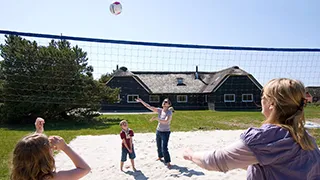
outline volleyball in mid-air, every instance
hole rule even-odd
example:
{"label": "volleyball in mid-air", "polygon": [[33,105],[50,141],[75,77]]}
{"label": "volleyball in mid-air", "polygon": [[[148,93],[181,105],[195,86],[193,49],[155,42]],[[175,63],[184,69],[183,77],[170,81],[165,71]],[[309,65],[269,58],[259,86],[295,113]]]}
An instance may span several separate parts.
{"label": "volleyball in mid-air", "polygon": [[122,6],[120,2],[116,1],[111,4],[110,5],[110,12],[115,15],[119,15],[122,11]]}

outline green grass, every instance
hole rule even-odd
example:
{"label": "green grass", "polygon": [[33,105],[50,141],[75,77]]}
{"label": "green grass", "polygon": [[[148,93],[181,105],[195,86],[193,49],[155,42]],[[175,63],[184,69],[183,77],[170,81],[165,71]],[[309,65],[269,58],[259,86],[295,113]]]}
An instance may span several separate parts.
{"label": "green grass", "polygon": [[[120,131],[119,123],[121,119],[127,119],[130,127],[136,132],[144,133],[145,132],[155,132],[157,122],[149,122],[149,119],[155,115],[148,114],[144,115],[105,115],[101,116],[94,121],[83,123],[66,123],[68,122],[60,123],[54,123],[46,122],[45,127],[45,133],[48,135],[58,135],[63,137],[68,143],[77,136],[82,135],[93,135],[114,134],[118,134]],[[178,111],[174,113],[171,127],[173,131],[183,131],[206,130],[215,130],[219,129],[223,130],[238,129],[245,129],[251,126],[260,126],[263,119],[263,117],[260,112],[224,112],[202,111]],[[0,133],[1,137],[0,142],[0,179],[9,179],[9,172],[8,168],[10,156],[15,144],[19,139],[27,134],[35,132],[33,124],[29,125],[21,126],[0,126]],[[320,106],[311,106],[306,108],[305,113],[307,119],[320,119]],[[320,129],[316,130],[309,130],[317,140],[317,143],[320,144]]]}

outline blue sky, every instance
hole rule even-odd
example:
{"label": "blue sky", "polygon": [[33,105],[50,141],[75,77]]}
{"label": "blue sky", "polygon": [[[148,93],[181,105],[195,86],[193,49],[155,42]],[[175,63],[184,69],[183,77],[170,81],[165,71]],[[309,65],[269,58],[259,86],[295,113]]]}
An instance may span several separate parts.
{"label": "blue sky", "polygon": [[[31,1],[5,0],[0,0],[2,17],[0,29],[18,31],[76,36],[110,39],[192,44],[240,46],[287,47],[313,47],[320,48],[320,10],[320,0],[301,1],[277,0],[262,1],[256,0],[204,0],[200,1],[182,0],[122,0],[123,12],[119,16],[112,15],[109,11],[110,0],[97,0],[89,2],[88,0],[67,0],[44,1],[36,0]],[[235,64],[256,76],[261,83],[271,78],[286,75],[292,78],[302,79],[308,85],[320,85],[320,74],[318,70],[320,65],[320,53],[310,54],[298,54],[301,58],[291,62],[290,55],[282,53],[257,53],[237,52],[222,52],[219,63],[219,52],[172,49],[160,49],[145,47],[139,47],[117,46],[101,44],[84,44],[84,49],[88,51],[90,59],[98,59],[92,63],[99,74],[114,68],[116,64],[125,65],[134,70],[193,70],[195,65],[199,65],[200,70],[212,71],[234,64],[234,56],[242,60]],[[112,54],[117,53],[113,59],[109,53],[105,53],[105,49],[111,46],[115,49]],[[268,62],[275,57],[279,59],[272,64],[260,61],[264,56]],[[124,53],[129,53],[140,58],[124,58]],[[281,68],[274,68],[276,62],[282,62]],[[144,67],[136,65],[143,63]],[[169,69],[167,64],[172,64]],[[135,51],[141,52],[135,55]],[[158,58],[159,54],[164,58]],[[293,57],[299,57],[295,53]],[[201,56],[205,56],[202,62]],[[303,71],[308,68],[308,72]],[[290,69],[291,73],[287,73]]]}

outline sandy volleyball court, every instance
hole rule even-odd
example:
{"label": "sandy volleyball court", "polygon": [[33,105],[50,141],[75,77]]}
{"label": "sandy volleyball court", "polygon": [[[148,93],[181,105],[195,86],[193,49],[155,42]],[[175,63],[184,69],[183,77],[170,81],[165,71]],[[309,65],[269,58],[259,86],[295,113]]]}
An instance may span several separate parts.
{"label": "sandy volleyball court", "polygon": [[[237,180],[246,179],[246,171],[241,169],[233,170],[227,173],[206,171],[198,167],[194,164],[183,159],[182,156],[183,149],[189,147],[195,150],[208,150],[216,148],[220,148],[238,139],[243,130],[231,131],[222,131],[207,131],[185,132],[172,132],[170,137],[169,146],[173,166],[169,170],[161,161],[156,161],[157,155],[156,150],[155,133],[136,133],[134,137],[134,144],[137,157],[135,160],[137,172],[133,172],[131,168],[126,166],[130,165],[130,161],[126,161],[124,171],[126,172],[121,172],[119,169],[119,165],[121,153],[121,140],[119,135],[87,136],[80,136],[70,142],[70,146],[84,158],[88,162],[92,169],[92,172],[82,179],[91,180],[103,180],[136,179],[140,180],[147,179],[153,180],[172,179],[197,179],[210,180],[215,179],[219,180],[228,179],[232,180],[237,179]],[[73,164],[69,158],[63,153],[59,153],[56,157],[56,164],[59,169],[74,168]]]}

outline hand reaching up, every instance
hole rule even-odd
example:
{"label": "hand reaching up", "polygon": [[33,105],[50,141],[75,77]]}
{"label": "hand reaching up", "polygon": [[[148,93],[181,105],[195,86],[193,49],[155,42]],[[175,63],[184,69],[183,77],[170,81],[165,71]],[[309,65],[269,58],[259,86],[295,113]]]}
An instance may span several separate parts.
{"label": "hand reaching up", "polygon": [[64,150],[67,146],[67,145],[62,137],[58,136],[51,136],[48,138],[51,146],[54,150]]}
{"label": "hand reaching up", "polygon": [[39,133],[43,133],[44,129],[44,125],[45,123],[44,119],[43,119],[39,117],[38,117],[35,122],[36,132]]}
{"label": "hand reaching up", "polygon": [[140,98],[138,98],[137,97],[136,102],[140,102],[140,103],[144,101]]}

